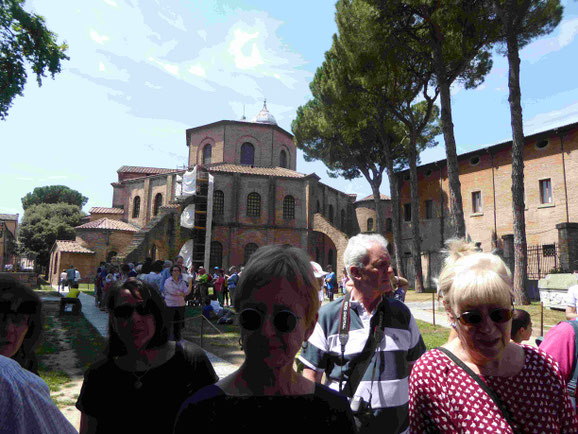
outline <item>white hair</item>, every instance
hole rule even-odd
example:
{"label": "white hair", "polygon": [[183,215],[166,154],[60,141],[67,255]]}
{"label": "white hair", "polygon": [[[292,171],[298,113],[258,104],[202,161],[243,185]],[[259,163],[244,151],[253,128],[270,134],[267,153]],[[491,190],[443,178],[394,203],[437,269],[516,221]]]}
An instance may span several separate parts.
{"label": "white hair", "polygon": [[381,245],[387,252],[387,240],[382,235],[376,234],[358,234],[350,239],[344,253],[343,260],[349,278],[352,278],[351,271],[351,267],[363,267],[368,259],[368,249],[374,244]]}

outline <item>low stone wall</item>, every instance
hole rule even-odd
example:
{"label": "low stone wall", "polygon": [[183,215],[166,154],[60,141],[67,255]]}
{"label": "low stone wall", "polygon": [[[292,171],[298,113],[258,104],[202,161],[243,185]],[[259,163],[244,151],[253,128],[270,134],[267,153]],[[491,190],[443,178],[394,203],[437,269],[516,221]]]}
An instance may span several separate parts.
{"label": "low stone wall", "polygon": [[0,272],[0,277],[10,277],[15,279],[35,289],[40,288],[40,280],[38,274],[33,272]]}

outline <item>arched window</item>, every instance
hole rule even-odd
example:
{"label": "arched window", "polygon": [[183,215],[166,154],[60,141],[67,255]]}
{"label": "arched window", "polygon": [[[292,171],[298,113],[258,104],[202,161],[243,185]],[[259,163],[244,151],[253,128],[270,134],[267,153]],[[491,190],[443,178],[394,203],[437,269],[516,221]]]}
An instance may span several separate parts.
{"label": "arched window", "polygon": [[316,261],[317,263],[321,263],[321,258],[320,251],[319,247],[316,247],[316,254],[315,258],[316,256]]}
{"label": "arched window", "polygon": [[367,232],[372,232],[373,230],[374,221],[373,218],[368,218],[367,221]]}
{"label": "arched window", "polygon": [[329,213],[328,217],[330,222],[333,223],[334,219],[334,212],[333,205],[329,205]]}
{"label": "arched window", "polygon": [[132,218],[138,218],[140,214],[140,207],[141,201],[140,196],[136,196],[133,200],[133,207]]}
{"label": "arched window", "polygon": [[320,203],[318,199],[317,202],[317,211],[315,212],[319,213],[321,212],[320,209],[321,211]]}
{"label": "arched window", "polygon": [[242,144],[241,149],[241,164],[254,165],[254,155],[255,151],[254,146],[250,143],[247,142]]}
{"label": "arched window", "polygon": [[153,261],[154,262],[157,258],[156,259],[157,253],[157,248],[155,244],[154,243],[151,247],[149,256]]}
{"label": "arched window", "polygon": [[295,199],[291,196],[289,195],[284,197],[283,204],[283,219],[287,220],[291,220],[295,218]]}
{"label": "arched window", "polygon": [[157,193],[155,197],[153,207],[153,216],[157,216],[159,209],[162,205],[163,200],[162,195],[161,193]]}
{"label": "arched window", "polygon": [[392,220],[391,218],[387,218],[386,221],[386,232],[392,232]]}
{"label": "arched window", "polygon": [[341,226],[342,230],[345,230],[345,211],[343,208],[341,211]]}
{"label": "arched window", "polygon": [[246,265],[248,262],[251,256],[258,248],[258,246],[254,243],[249,243],[245,246],[244,251],[244,264]]}
{"label": "arched window", "polygon": [[213,215],[216,216],[220,216],[224,215],[224,195],[223,191],[219,190],[216,190],[213,195]]}
{"label": "arched window", "polygon": [[222,261],[223,247],[221,243],[217,241],[212,241],[210,247],[210,269],[212,270],[216,267],[222,268]]}
{"label": "arched window", "polygon": [[261,211],[261,196],[257,193],[250,193],[247,198],[247,217],[260,217]]}
{"label": "arched window", "polygon": [[203,165],[207,165],[211,164],[212,152],[212,144],[208,144],[204,146],[203,150],[202,159],[202,163]]}
{"label": "arched window", "polygon": [[281,150],[280,155],[280,167],[285,168],[287,168],[288,167],[287,162],[287,154],[285,150]]}

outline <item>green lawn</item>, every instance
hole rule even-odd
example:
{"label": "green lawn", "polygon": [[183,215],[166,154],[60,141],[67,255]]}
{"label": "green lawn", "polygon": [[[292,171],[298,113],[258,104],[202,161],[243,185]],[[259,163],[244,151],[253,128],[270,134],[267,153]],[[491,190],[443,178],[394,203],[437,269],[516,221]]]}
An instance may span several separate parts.
{"label": "green lawn", "polygon": [[450,330],[447,328],[439,326],[434,327],[432,324],[418,320],[416,320],[418,326],[427,349],[428,350],[442,345],[447,342]]}

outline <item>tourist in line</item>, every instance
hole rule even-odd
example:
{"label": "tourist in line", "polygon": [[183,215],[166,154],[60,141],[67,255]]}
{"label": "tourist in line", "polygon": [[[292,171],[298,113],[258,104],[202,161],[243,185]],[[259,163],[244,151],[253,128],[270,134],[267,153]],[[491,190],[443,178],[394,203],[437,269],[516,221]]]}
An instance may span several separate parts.
{"label": "tourist in line", "polygon": [[271,431],[271,419],[274,426],[282,426],[287,432],[300,432],[305,428],[307,432],[353,433],[355,429],[347,401],[343,396],[324,386],[305,379],[294,370],[294,357],[315,327],[318,307],[318,285],[312,270],[307,253],[295,247],[267,246],[259,249],[252,255],[237,285],[234,300],[235,309],[238,313],[241,332],[240,344],[245,354],[245,360],[239,369],[216,384],[203,389],[185,402],[176,422],[175,433],[188,433],[201,422],[204,434],[229,432],[264,433]]}
{"label": "tourist in line", "polygon": [[327,296],[331,303],[334,299],[334,295],[336,288],[337,284],[337,280],[335,272],[334,273],[331,265],[327,266],[327,273],[324,279]]}
{"label": "tourist in line", "polygon": [[223,294],[225,281],[224,272],[223,268],[215,267],[215,272],[213,280],[214,284],[214,292],[217,297],[217,299],[222,306],[224,303],[224,299]]}
{"label": "tourist in line", "polygon": [[443,303],[452,326],[456,331],[458,337],[437,348],[429,351],[420,358],[413,369],[410,381],[410,428],[413,433],[521,432],[560,433],[577,433],[576,416],[558,366],[551,357],[533,347],[511,343],[511,324],[514,297],[510,272],[498,256],[481,252],[473,245],[464,241],[449,242],[449,255],[438,280],[443,296]]}
{"label": "tourist in line", "polygon": [[406,293],[409,287],[409,284],[407,279],[398,276],[396,268],[390,266],[390,281],[392,289],[391,296],[398,301],[405,302]]}
{"label": "tourist in line", "polygon": [[316,279],[319,285],[319,299],[320,307],[324,300],[324,293],[323,289],[324,287],[325,277],[327,274],[318,263],[313,261],[310,261],[314,274],[314,276]]}
{"label": "tourist in line", "polygon": [[181,268],[178,264],[171,267],[171,276],[165,281],[164,288],[164,296],[165,302],[168,308],[173,326],[173,339],[178,342],[182,340],[182,330],[184,326],[186,304],[185,300],[187,295],[191,292],[192,286],[192,282],[187,282],[182,276]]}
{"label": "tourist in line", "polygon": [[[320,310],[318,323],[298,359],[305,365],[303,373],[305,377],[320,383],[324,373],[328,386],[337,391],[341,391],[350,398],[359,433],[407,433],[409,424],[408,405],[408,389],[409,377],[413,364],[426,350],[416,322],[407,306],[386,296],[391,291],[389,273],[391,260],[387,248],[387,242],[383,236],[375,234],[359,234],[350,239],[344,253],[343,260],[350,278],[351,288],[347,295],[323,306]],[[349,323],[342,321],[342,310],[349,306]],[[342,344],[340,337],[340,329],[346,342]],[[352,372],[358,374],[352,378]]]}
{"label": "tourist in line", "polygon": [[16,360],[24,369],[38,375],[38,363],[35,351],[42,332],[42,306],[40,298],[30,287],[10,277],[0,277],[0,355]]}
{"label": "tourist in line", "polygon": [[514,309],[512,320],[511,337],[512,341],[519,344],[530,339],[532,335],[532,322],[529,313],[523,310],[519,309]]}
{"label": "tourist in line", "polygon": [[117,284],[106,295],[105,304],[109,314],[109,336],[106,348],[106,358],[96,362],[87,370],[76,406],[81,412],[80,433],[112,433],[123,432],[146,433],[171,433],[176,415],[183,401],[194,392],[207,385],[212,384],[218,379],[206,355],[200,348],[189,342],[177,343],[169,342],[169,321],[167,308],[160,294],[149,285],[135,278],[130,278],[123,284]]}
{"label": "tourist in line", "polygon": [[239,281],[238,268],[235,266],[231,266],[229,269],[229,277],[227,281],[228,290],[230,298],[230,305],[234,305],[235,301],[234,297],[238,281]]}

